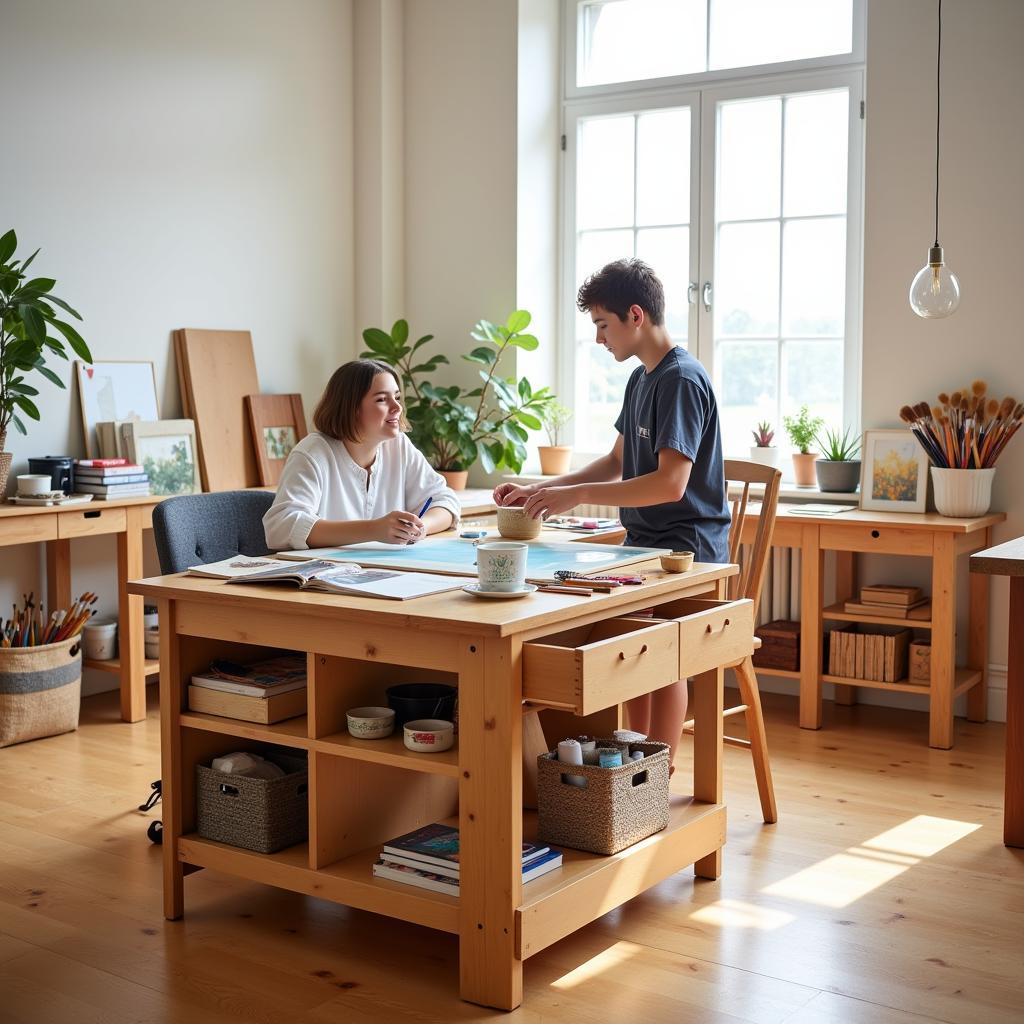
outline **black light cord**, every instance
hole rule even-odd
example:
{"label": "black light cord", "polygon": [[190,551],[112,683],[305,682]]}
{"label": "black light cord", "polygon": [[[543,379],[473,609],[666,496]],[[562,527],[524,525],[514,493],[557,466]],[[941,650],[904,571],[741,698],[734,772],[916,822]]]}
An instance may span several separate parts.
{"label": "black light cord", "polygon": [[939,212],[939,162],[940,140],[941,92],[941,45],[942,23],[942,0],[938,0],[938,33],[936,83],[936,129],[935,210],[935,247],[939,246],[939,234],[938,230]]}

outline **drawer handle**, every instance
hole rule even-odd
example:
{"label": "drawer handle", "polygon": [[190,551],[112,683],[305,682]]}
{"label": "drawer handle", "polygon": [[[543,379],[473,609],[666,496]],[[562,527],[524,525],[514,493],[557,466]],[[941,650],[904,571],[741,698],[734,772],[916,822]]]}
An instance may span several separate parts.
{"label": "drawer handle", "polygon": [[[725,628],[730,625],[730,619],[726,618],[723,622],[721,630],[718,632],[724,632]],[[709,623],[706,627],[705,633],[709,635],[713,633],[712,625]]]}
{"label": "drawer handle", "polygon": [[83,517],[87,519],[95,518],[99,518],[102,514],[102,510],[96,510],[94,511],[88,511],[83,513]]}
{"label": "drawer handle", "polygon": [[619,660],[625,661],[629,657],[638,657],[647,652],[648,646],[645,642],[636,654],[627,656],[624,652],[620,651],[619,656]]}

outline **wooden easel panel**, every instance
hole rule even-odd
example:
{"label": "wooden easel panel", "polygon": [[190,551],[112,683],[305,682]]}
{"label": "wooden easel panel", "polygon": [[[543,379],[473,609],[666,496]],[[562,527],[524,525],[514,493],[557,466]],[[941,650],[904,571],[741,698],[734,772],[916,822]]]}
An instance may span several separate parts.
{"label": "wooden easel panel", "polygon": [[183,405],[187,394],[199,441],[200,461],[204,490],[211,491],[240,489],[259,485],[259,472],[252,444],[244,399],[246,395],[260,392],[250,333],[246,331],[224,331],[193,329],[183,329],[178,332],[179,371],[185,374],[186,386],[183,390]]}
{"label": "wooden easel panel", "polygon": [[268,428],[293,428],[295,444],[308,434],[301,394],[285,394],[279,395],[255,394],[244,397],[250,426],[252,442],[256,457],[259,475],[259,483],[264,486],[277,485],[287,457],[272,457],[264,436],[264,430]]}

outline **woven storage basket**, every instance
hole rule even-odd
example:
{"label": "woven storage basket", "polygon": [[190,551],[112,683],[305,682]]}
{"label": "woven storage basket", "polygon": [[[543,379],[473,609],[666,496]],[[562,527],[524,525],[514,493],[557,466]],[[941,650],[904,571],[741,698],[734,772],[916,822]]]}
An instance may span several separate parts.
{"label": "woven storage basket", "polygon": [[0,648],[0,747],[75,730],[78,726],[80,699],[81,668],[80,637],[72,637],[56,643],[24,648]]}
{"label": "woven storage basket", "polygon": [[[666,744],[647,742],[627,744],[599,738],[597,747],[620,747],[626,757],[629,751],[642,750],[645,756],[642,761],[627,761],[619,768],[605,768],[589,765],[570,765],[557,761],[557,753],[549,753],[538,757],[538,837],[542,842],[602,854],[613,854],[665,828],[669,818],[668,782],[669,774],[668,748]],[[570,775],[585,778],[586,786],[580,787],[567,780]]]}
{"label": "woven storage basket", "polygon": [[305,758],[271,752],[263,755],[289,773],[278,779],[266,780],[218,771],[201,764],[197,766],[197,830],[200,837],[261,853],[272,853],[308,839],[308,766]]}

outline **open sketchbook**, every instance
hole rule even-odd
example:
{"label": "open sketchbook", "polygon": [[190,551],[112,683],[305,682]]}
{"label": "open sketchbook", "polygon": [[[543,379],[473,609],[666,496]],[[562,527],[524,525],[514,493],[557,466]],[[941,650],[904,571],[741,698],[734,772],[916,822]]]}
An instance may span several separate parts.
{"label": "open sketchbook", "polygon": [[228,579],[229,583],[241,584],[254,583],[273,584],[278,583],[296,586],[302,589],[328,593],[377,597],[401,600],[458,589],[464,585],[464,580],[418,572],[408,573],[377,569],[365,569],[354,563],[341,563],[334,561],[316,560],[300,564],[292,563],[264,571]]}

